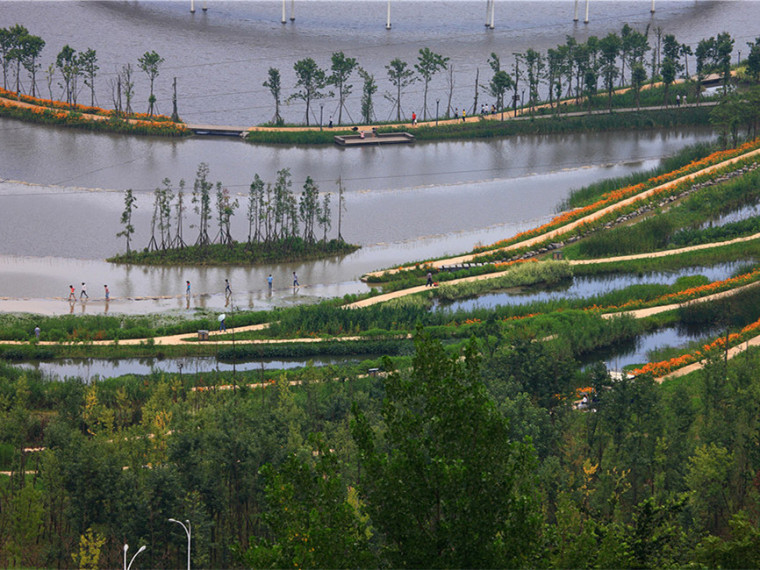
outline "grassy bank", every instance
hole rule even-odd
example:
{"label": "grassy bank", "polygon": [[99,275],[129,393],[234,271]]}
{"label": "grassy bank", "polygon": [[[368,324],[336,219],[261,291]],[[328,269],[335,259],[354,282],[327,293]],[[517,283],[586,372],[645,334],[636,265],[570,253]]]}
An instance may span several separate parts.
{"label": "grassy bank", "polygon": [[307,261],[347,255],[357,250],[360,246],[347,243],[341,240],[319,241],[311,243],[297,237],[273,243],[253,243],[211,244],[204,246],[191,246],[161,250],[134,252],[111,257],[107,261],[114,263],[152,265],[237,265]]}
{"label": "grassy bank", "polygon": [[[392,127],[378,126],[378,133],[403,132],[412,132],[418,141],[479,139],[532,134],[562,134],[576,132],[598,132],[616,130],[640,130],[686,126],[709,126],[710,107],[681,107],[663,110],[643,110],[639,112],[617,112],[568,117],[568,116],[547,114],[530,117],[508,118],[504,120],[482,118],[462,123],[428,123],[412,128],[406,126]],[[325,129],[321,131],[250,131],[244,140],[253,143],[298,145],[333,144],[334,136],[352,134],[348,129]]]}

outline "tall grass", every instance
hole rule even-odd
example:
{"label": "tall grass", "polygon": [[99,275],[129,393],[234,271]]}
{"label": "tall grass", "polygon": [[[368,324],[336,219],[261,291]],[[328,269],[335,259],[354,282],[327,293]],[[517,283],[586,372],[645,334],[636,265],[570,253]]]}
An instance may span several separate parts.
{"label": "tall grass", "polygon": [[538,283],[551,285],[572,277],[573,273],[572,268],[567,262],[555,261],[549,261],[541,263],[525,263],[514,266],[502,276],[493,278],[456,284],[448,284],[437,287],[434,291],[434,295],[440,300],[445,302],[463,298],[474,297],[485,292],[513,287],[533,285]]}

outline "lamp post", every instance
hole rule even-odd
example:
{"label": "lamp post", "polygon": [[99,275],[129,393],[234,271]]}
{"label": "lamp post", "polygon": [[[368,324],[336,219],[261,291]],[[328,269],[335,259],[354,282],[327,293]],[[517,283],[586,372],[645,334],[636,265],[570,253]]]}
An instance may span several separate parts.
{"label": "lamp post", "polygon": [[320,104],[320,131],[322,131],[323,117],[323,104]]}
{"label": "lamp post", "polygon": [[123,570],[129,570],[136,557],[141,553],[147,548],[145,545],[141,546],[138,550],[127,565],[127,558],[128,544],[124,544],[123,551],[123,558],[124,556],[123,565]]}
{"label": "lamp post", "polygon": [[185,520],[185,523],[175,519],[169,517],[168,521],[179,524],[187,534],[187,569],[190,570],[191,568],[191,524],[189,520]]}
{"label": "lamp post", "polygon": [[439,108],[440,99],[436,99],[436,126],[438,126]]}

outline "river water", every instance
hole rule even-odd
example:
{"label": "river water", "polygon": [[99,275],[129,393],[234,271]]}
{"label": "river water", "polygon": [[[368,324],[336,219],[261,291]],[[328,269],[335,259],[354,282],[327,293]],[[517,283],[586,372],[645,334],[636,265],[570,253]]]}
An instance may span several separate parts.
{"label": "river water", "polygon": [[[449,58],[454,71],[451,107],[473,107],[476,75],[480,71],[479,83],[486,84],[491,73],[486,60],[492,52],[501,58],[502,68],[512,70],[513,54],[532,48],[543,53],[572,37],[584,42],[591,34],[601,38],[626,23],[643,32],[649,25],[651,45],[656,28],[695,49],[698,41],[727,30],[735,38],[738,51],[758,35],[760,3],[751,1],[657,0],[653,16],[648,0],[591,0],[590,23],[573,22],[574,0],[495,1],[495,30],[485,30],[486,0],[392,0],[392,30],[385,30],[387,1],[381,0],[295,0],[296,21],[281,25],[281,1],[208,1],[208,11],[189,12],[190,0],[142,2],[90,1],[2,1],[0,28],[20,23],[45,40],[38,83],[43,96],[60,99],[62,90],[56,77],[49,89],[44,73],[66,43],[79,52],[95,48],[100,69],[95,80],[97,104],[112,108],[112,85],[116,71],[129,62],[136,68],[138,58],[148,51],[155,51],[165,59],[154,86],[159,112],[172,113],[171,79],[177,76],[179,113],[187,122],[235,125],[249,125],[268,121],[274,114],[273,99],[263,84],[270,66],[281,70],[283,101],[293,94],[296,78],[292,67],[297,60],[311,56],[322,68],[329,68],[331,55],[341,50],[374,76],[379,89],[374,98],[377,120],[396,118],[392,105],[382,94],[392,90],[384,67],[396,57],[413,66],[423,46]],[[434,116],[436,98],[443,114],[449,95],[448,77],[442,72],[433,77],[428,92],[428,116]],[[405,89],[401,104],[406,118],[414,111],[422,117],[423,85],[418,82]],[[149,91],[147,75],[137,69],[134,75],[134,109],[146,111]],[[361,81],[355,74],[344,114],[358,121],[360,115]],[[312,106],[311,123],[318,123],[321,104],[324,123],[337,114],[337,98],[328,96]],[[287,122],[304,122],[305,103],[296,101],[283,106],[282,114]],[[83,88],[78,100],[90,103],[89,89]],[[479,103],[492,103],[481,92]]]}
{"label": "river water", "polygon": [[[358,149],[254,145],[227,139],[166,140],[85,133],[0,119],[0,310],[48,313],[190,311],[200,307],[215,309],[264,308],[367,290],[357,279],[365,272],[413,260],[463,252],[478,244],[499,240],[547,220],[571,190],[600,179],[654,167],[659,160],[688,144],[714,138],[708,130],[515,137],[496,141],[445,142]],[[393,30],[384,30],[386,2],[296,1],[296,23],[279,24],[281,2],[209,2],[209,11],[189,15],[189,2],[1,2],[0,27],[21,23],[47,41],[42,71],[66,42],[79,51],[96,48],[100,67],[96,88],[99,104],[111,107],[109,83],[116,68],[152,49],[167,59],[156,86],[160,112],[169,112],[168,77],[177,75],[180,86],[180,113],[186,121],[252,125],[267,120],[273,111],[268,92],[262,86],[268,65],[283,71],[283,86],[293,87],[292,62],[308,53],[324,66],[333,52],[343,50],[376,76],[380,88],[376,102],[378,119],[388,118],[384,66],[395,56],[412,62],[423,45],[450,57],[456,73],[453,106],[471,105],[475,70],[480,66],[484,82],[488,53],[499,52],[508,66],[512,52],[553,47],[569,34],[579,39],[619,30],[624,20],[642,29],[651,22],[687,44],[728,29],[741,45],[755,38],[760,2],[658,2],[656,15],[650,16],[647,2],[592,2],[591,23],[572,23],[572,1],[497,3],[496,30],[484,31],[485,2],[393,1]],[[348,257],[309,263],[237,268],[124,268],[102,261],[125,247],[117,237],[124,190],[132,187],[138,196],[135,245],[142,248],[150,238],[151,192],[168,176],[176,185],[181,177],[191,184],[198,164],[208,162],[212,180],[219,180],[244,203],[233,222],[233,237],[246,239],[244,195],[255,173],[270,182],[280,168],[291,168],[295,189],[310,175],[324,192],[335,192],[339,176],[346,187],[346,207],[341,235],[363,248]],[[85,282],[93,299],[85,304],[65,302],[69,285]],[[449,95],[443,77],[431,82],[429,100]],[[304,108],[295,103],[284,108],[286,120],[300,122]],[[415,85],[405,95],[411,107],[421,105],[421,86]],[[146,81],[136,74],[136,100],[145,99]],[[223,294],[225,277],[232,281],[233,295],[229,304]],[[273,295],[266,293],[265,278],[271,272],[276,280]],[[350,113],[357,114],[359,86],[348,102]],[[183,297],[185,279],[194,282],[190,303]],[[302,286],[296,292],[290,287],[292,271],[297,271]],[[107,306],[101,298],[104,284],[108,284],[113,298]],[[335,110],[334,100],[324,98],[325,118]],[[185,227],[186,241],[194,240],[191,216]],[[52,96],[61,96],[53,80]],[[337,232],[335,210],[331,235]]]}

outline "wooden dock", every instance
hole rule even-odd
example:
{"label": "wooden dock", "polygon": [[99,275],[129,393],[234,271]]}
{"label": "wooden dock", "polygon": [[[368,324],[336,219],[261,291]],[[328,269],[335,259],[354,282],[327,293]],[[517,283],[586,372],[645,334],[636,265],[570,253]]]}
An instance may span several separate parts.
{"label": "wooden dock", "polygon": [[334,142],[340,146],[348,147],[353,146],[377,145],[384,144],[404,144],[413,143],[415,139],[414,135],[406,132],[396,133],[376,133],[372,131],[368,131],[361,134],[343,135],[334,137]]}
{"label": "wooden dock", "polygon": [[248,127],[221,126],[217,125],[209,125],[187,124],[187,128],[191,130],[195,135],[204,136],[223,136],[236,137],[240,138],[245,136],[248,131]]}

